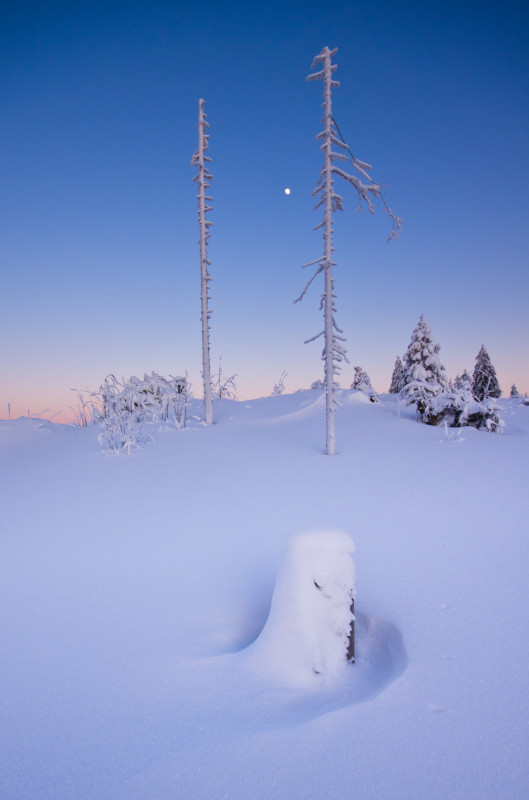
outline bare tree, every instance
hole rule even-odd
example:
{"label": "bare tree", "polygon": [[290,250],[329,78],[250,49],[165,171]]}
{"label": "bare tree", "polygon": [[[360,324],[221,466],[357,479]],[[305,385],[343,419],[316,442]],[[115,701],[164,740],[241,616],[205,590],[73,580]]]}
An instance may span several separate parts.
{"label": "bare tree", "polygon": [[[335,452],[335,433],[334,416],[336,405],[333,377],[338,374],[342,360],[348,361],[342,333],[335,320],[335,302],[333,268],[337,264],[333,260],[333,226],[332,215],[335,210],[343,210],[343,198],[334,191],[334,175],[340,176],[356,189],[360,208],[364,200],[370,212],[374,213],[373,199],[381,198],[385,208],[392,220],[392,230],[387,240],[397,236],[402,222],[386,204],[381,186],[373,181],[369,175],[370,165],[355,158],[340,133],[332,114],[331,89],[340,85],[332,76],[338,66],[332,63],[332,57],[338,50],[324,47],[320,54],[315,57],[311,69],[321,65],[319,71],[309,74],[307,81],[319,79],[323,81],[323,129],[316,137],[321,143],[324,159],[318,182],[312,196],[320,196],[314,208],[323,207],[323,219],[314,229],[323,228],[324,253],[321,257],[302,266],[307,267],[317,265],[317,269],[295,302],[300,301],[317,275],[324,272],[324,290],[321,298],[324,320],[324,329],[306,341],[306,344],[324,335],[324,346],[322,357],[325,365],[326,419],[326,453],[332,456]],[[343,167],[343,162],[348,162],[358,174],[349,174]]]}
{"label": "bare tree", "polygon": [[205,154],[209,144],[209,134],[205,133],[206,128],[209,128],[204,111],[204,99],[199,99],[198,134],[198,148],[191,160],[191,166],[197,166],[197,174],[194,179],[197,183],[197,199],[200,234],[201,307],[202,337],[202,372],[204,391],[205,422],[209,426],[213,421],[210,356],[210,326],[209,322],[211,313],[208,306],[209,300],[209,284],[211,280],[209,272],[210,261],[208,260],[207,249],[209,238],[209,227],[213,224],[206,216],[211,209],[212,198],[206,194],[213,176],[209,171],[206,163],[211,162],[211,158]]}

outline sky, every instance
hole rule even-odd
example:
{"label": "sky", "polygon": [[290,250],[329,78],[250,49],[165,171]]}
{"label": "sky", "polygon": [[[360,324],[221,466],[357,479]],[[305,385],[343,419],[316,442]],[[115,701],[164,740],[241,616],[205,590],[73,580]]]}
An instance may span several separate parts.
{"label": "sky", "polygon": [[314,56],[325,46],[337,47],[333,114],[354,156],[373,164],[372,177],[384,185],[387,202],[404,221],[399,240],[386,243],[391,224],[381,205],[374,214],[360,210],[352,186],[337,186],[344,199],[344,211],[335,215],[335,286],[338,323],[343,329],[350,361],[339,380],[349,387],[356,364],[365,368],[378,392],[387,391],[396,356],[404,353],[421,313],[430,324],[449,377],[473,367],[481,344],[485,344],[506,395],[514,381],[521,392],[529,392],[529,283],[526,230],[529,213],[529,12],[519,3],[336,2],[330,7],[314,2],[221,3],[141,2],[4,2],[0,6],[0,227],[2,379],[0,387],[0,419],[48,410],[66,423],[77,400],[71,389],[96,390],[109,372],[125,378],[154,371],[167,376],[188,373],[196,396],[201,395],[200,285],[195,173],[189,162],[197,145],[198,99],[204,98],[210,136],[213,208],[209,255],[211,262],[211,353],[213,369],[236,375],[239,399],[268,395],[284,370],[286,391],[305,388],[322,375],[321,342],[303,344],[322,327],[319,305],[322,286],[317,280],[300,304],[292,304],[310,276],[300,265],[320,257],[323,245],[312,195],[322,161],[316,136],[321,128],[322,82],[306,82]]}

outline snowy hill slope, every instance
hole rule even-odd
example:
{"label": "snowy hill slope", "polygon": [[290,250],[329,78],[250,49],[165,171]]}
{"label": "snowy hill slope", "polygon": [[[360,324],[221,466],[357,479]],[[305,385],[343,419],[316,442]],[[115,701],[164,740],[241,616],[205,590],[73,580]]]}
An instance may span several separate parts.
{"label": "snowy hill slope", "polygon": [[[528,534],[527,469],[529,409],[504,399],[505,433],[499,437],[467,428],[457,432],[416,424],[409,409],[399,414],[393,396],[374,406],[357,393],[343,392],[337,418],[337,457],[323,457],[323,411],[320,393],[311,391],[244,403],[225,401],[214,409],[217,423],[209,429],[194,422],[189,429],[162,433],[130,457],[102,454],[94,428],[79,429],[25,419],[0,422],[1,526],[0,632],[2,637],[0,796],[12,800],[55,800],[178,798],[185,800],[303,798],[518,798],[529,791],[529,717]],[[296,683],[282,679],[281,654],[253,644],[265,624],[285,541],[300,530],[346,530],[356,543],[358,659],[339,679]]]}

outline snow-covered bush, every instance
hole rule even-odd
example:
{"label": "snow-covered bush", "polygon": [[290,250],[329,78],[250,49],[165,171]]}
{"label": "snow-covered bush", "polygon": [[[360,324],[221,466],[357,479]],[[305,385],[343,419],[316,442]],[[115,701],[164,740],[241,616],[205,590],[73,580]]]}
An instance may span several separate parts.
{"label": "snow-covered bush", "polygon": [[473,397],[470,381],[465,381],[459,388],[448,391],[442,392],[429,399],[428,404],[424,409],[422,421],[431,425],[445,424],[451,427],[460,427],[469,426],[495,433],[501,433],[505,422],[501,419],[499,406],[491,397],[479,402]]}
{"label": "snow-covered bush", "polygon": [[187,407],[190,396],[190,386],[186,377],[174,377],[164,378],[153,371],[150,376],[145,373],[143,381],[133,375],[127,382],[123,378],[120,383],[114,375],[108,375],[98,392],[93,393],[94,403],[94,418],[103,428],[98,440],[107,450],[117,452],[137,447],[152,437],[153,427],[173,425],[178,429],[186,424]]}

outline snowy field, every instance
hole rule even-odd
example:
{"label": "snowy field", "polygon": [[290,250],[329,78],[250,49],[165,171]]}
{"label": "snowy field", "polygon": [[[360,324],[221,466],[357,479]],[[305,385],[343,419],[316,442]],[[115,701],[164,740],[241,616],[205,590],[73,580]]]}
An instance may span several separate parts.
{"label": "snowy field", "polygon": [[[129,457],[104,455],[97,442],[97,428],[77,428],[27,419],[0,422],[1,486],[1,734],[0,797],[4,800],[300,800],[376,799],[510,800],[529,797],[529,542],[527,489],[529,409],[514,400],[500,400],[506,425],[502,436],[467,428],[457,431],[417,424],[412,409],[398,409],[393,395],[374,406],[360,393],[343,391],[336,421],[338,456],[324,457],[324,397],[308,391],[250,402],[223,401],[215,406],[216,425],[209,429],[193,420],[188,430],[163,432]],[[298,674],[273,636],[258,636],[265,625],[285,543],[295,533],[311,531],[347,531],[356,544],[357,662],[332,675]],[[195,400],[191,414],[203,413]]]}

